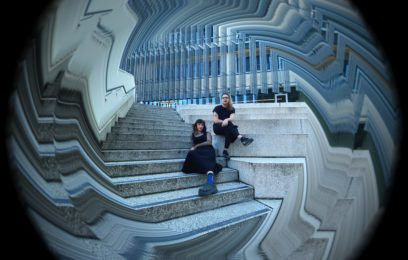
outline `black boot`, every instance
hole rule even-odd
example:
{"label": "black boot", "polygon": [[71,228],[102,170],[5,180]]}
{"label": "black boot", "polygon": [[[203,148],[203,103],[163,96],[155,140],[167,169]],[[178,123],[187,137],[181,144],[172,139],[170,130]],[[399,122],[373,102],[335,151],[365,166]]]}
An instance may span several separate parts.
{"label": "black boot", "polygon": [[228,150],[224,150],[223,152],[223,156],[227,161],[230,160],[230,157],[227,151]]}
{"label": "black boot", "polygon": [[207,183],[200,188],[198,194],[200,196],[205,196],[217,193],[218,191],[216,187],[214,178],[214,174],[213,172],[209,172],[207,175]]}
{"label": "black boot", "polygon": [[213,182],[213,184],[206,183],[201,187],[199,189],[198,195],[201,196],[206,196],[217,193],[218,191],[216,186]]}
{"label": "black boot", "polygon": [[243,137],[242,136],[241,141],[244,146],[246,146],[250,144],[254,141],[254,139],[245,137]]}

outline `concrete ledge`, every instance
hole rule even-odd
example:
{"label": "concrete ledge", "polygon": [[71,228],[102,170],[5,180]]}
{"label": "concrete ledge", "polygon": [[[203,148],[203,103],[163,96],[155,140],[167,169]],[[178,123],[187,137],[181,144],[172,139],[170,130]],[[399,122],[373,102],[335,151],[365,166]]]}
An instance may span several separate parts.
{"label": "concrete ledge", "polygon": [[[238,104],[234,105],[237,113],[234,122],[238,127],[239,132],[244,135],[254,138],[254,142],[245,148],[238,140],[230,145],[229,152],[230,156],[245,157],[305,157],[307,153],[306,149],[310,133],[310,129],[308,115],[309,111],[306,105],[302,102],[296,103],[273,103],[251,104]],[[178,111],[183,119],[188,123],[193,123],[196,119],[200,118],[206,121],[208,130],[213,134],[213,145],[220,156],[224,146],[224,137],[215,135],[212,130],[212,110],[215,105],[187,105],[178,107]]]}
{"label": "concrete ledge", "polygon": [[[259,134],[248,134],[247,136],[254,138],[254,142],[247,146],[243,146],[241,142],[238,140],[231,144],[228,150],[230,155],[240,157],[244,156],[259,157],[295,157],[306,156],[307,151],[306,151],[308,136],[307,134],[271,134],[267,135]],[[223,136],[213,135],[213,145],[220,156],[223,150],[225,139]]]}
{"label": "concrete ledge", "polygon": [[298,178],[304,174],[305,164],[305,158],[251,158],[237,157],[231,159],[229,162],[229,167],[239,169],[239,180],[254,187],[255,193],[255,198],[285,198],[289,195],[291,190],[298,189],[299,182]]}

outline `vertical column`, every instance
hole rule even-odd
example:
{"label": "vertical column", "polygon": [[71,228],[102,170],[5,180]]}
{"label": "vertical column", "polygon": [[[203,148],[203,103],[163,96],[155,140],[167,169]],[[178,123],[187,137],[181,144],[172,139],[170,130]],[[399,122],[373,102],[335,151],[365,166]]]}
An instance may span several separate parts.
{"label": "vertical column", "polygon": [[159,70],[158,81],[158,100],[163,100],[163,76],[164,58],[164,52],[162,47],[162,43],[159,43],[158,55],[159,63],[158,72]]}
{"label": "vertical column", "polygon": [[177,32],[175,32],[174,45],[173,43],[174,59],[174,98],[175,100],[179,99],[180,87],[180,80],[179,75],[180,75],[179,71],[180,65],[179,57],[180,59],[179,52],[179,47],[177,39]]}
{"label": "vertical column", "polygon": [[205,28],[204,34],[203,51],[203,96],[208,98],[210,93],[209,88],[209,80],[210,70],[209,65],[210,61],[209,57],[210,53],[210,49],[209,47],[211,43],[210,35],[211,29],[210,25],[206,25]]}
{"label": "vertical column", "polygon": [[135,55],[135,68],[133,72],[134,77],[135,89],[135,102],[138,102],[139,100],[139,77],[140,75],[138,73],[138,64],[139,56],[138,58],[138,53],[136,50]]}
{"label": "vertical column", "polygon": [[138,49],[138,73],[137,71],[138,77],[138,81],[137,79],[138,85],[138,101],[143,101],[143,92],[142,88],[143,74],[143,62],[144,60],[142,50]]}
{"label": "vertical column", "polygon": [[284,91],[286,92],[290,92],[290,85],[289,70],[285,68],[284,68],[283,72],[284,80]]}
{"label": "vertical column", "polygon": [[218,47],[216,43],[217,41],[216,37],[213,26],[209,27],[211,29],[210,33],[211,37],[210,36],[211,56],[211,66],[210,71],[211,76],[210,89],[210,93],[211,97],[215,97],[217,94],[217,87],[218,69],[217,67],[218,63]]}
{"label": "vertical column", "polygon": [[219,58],[220,56],[220,93],[222,93],[226,92],[227,88],[226,68],[227,52],[227,48],[226,41],[225,37],[224,37],[220,39],[220,53]]}
{"label": "vertical column", "polygon": [[196,89],[196,82],[195,78],[196,74],[195,52],[196,36],[196,32],[197,28],[194,24],[192,27],[191,25],[190,38],[190,48],[191,70],[191,79],[190,98],[192,99],[194,98]]}
{"label": "vertical column", "polygon": [[228,85],[230,89],[230,94],[234,96],[236,95],[236,54],[237,56],[236,49],[236,44],[234,41],[233,36],[229,36],[228,49],[228,55],[227,53],[228,59],[227,67],[228,73]]}
{"label": "vertical column", "polygon": [[279,91],[278,71],[278,59],[276,53],[272,51],[272,48],[271,50],[271,55],[270,53],[271,59],[272,77],[272,90],[274,93],[278,93]]}
{"label": "vertical column", "polygon": [[198,70],[197,68],[198,73],[197,78],[197,95],[196,97],[198,100],[203,97],[204,92],[205,92],[203,84],[204,73],[203,62],[203,52],[204,46],[203,48],[204,42],[204,26],[202,25],[198,25],[197,28],[197,37],[196,42],[197,42],[196,46],[197,50],[196,55],[196,62],[198,65]]}
{"label": "vertical column", "polygon": [[210,90],[210,94],[213,98],[214,97],[217,95],[217,79],[218,75],[217,66],[218,61],[217,54],[217,49],[218,49],[217,45],[213,42],[211,44],[211,75]]}
{"label": "vertical column", "polygon": [[245,36],[243,33],[239,33],[238,52],[238,67],[239,67],[238,71],[239,77],[239,87],[237,95],[238,94],[245,95],[246,93],[246,80],[245,76],[246,72],[246,61],[245,42]]}
{"label": "vertical column", "polygon": [[278,92],[280,92],[284,82],[284,73],[283,69],[282,62],[281,58],[278,55],[277,59],[278,69]]}
{"label": "vertical column", "polygon": [[160,100],[160,80],[160,75],[161,77],[160,70],[160,48],[159,43],[156,42],[156,46],[157,46],[155,54],[156,66],[155,70],[156,72],[156,90],[157,94],[156,96],[156,100]]}
{"label": "vertical column", "polygon": [[192,59],[191,40],[191,30],[188,26],[187,36],[187,48],[186,46],[187,54],[187,69],[186,67],[187,85],[186,98],[189,99],[193,98],[192,97],[192,64]]}
{"label": "vertical column", "polygon": [[151,100],[150,96],[151,92],[151,88],[150,79],[151,81],[150,74],[150,60],[151,56],[150,51],[147,45],[146,52],[146,64],[145,73],[146,77],[145,82],[145,86],[146,100],[149,101]]}
{"label": "vertical column", "polygon": [[252,37],[250,37],[249,47],[250,65],[251,85],[250,89],[250,93],[255,94],[257,94],[257,57],[256,42],[254,38]]}
{"label": "vertical column", "polygon": [[168,86],[168,65],[169,61],[167,41],[164,42],[164,46],[163,65],[163,100],[168,100],[169,98],[169,94],[168,96],[169,91]]}
{"label": "vertical column", "polygon": [[157,47],[155,43],[152,43],[153,47],[152,51],[153,55],[152,72],[152,76],[153,80],[152,83],[153,89],[152,98],[155,102],[156,101],[158,100],[158,96],[157,75],[157,67],[158,69],[157,62]]}
{"label": "vertical column", "polygon": [[180,99],[185,99],[186,97],[186,68],[185,70],[186,64],[186,51],[185,46],[183,41],[182,43],[181,41],[179,51],[180,49]]}
{"label": "vertical column", "polygon": [[194,73],[194,91],[193,98],[199,98],[201,94],[201,53],[201,49],[199,46],[199,44],[195,44],[195,48],[194,52],[195,54]]}
{"label": "vertical column", "polygon": [[155,50],[152,42],[152,47],[150,51],[151,57],[150,68],[151,66],[150,72],[151,70],[151,100],[155,101],[156,91],[156,83],[155,85],[156,77],[156,59]]}
{"label": "vertical column", "polygon": [[149,53],[147,47],[148,46],[145,46],[144,53],[145,60],[144,65],[144,101],[149,101],[149,73],[148,69],[149,61]]}
{"label": "vertical column", "polygon": [[174,99],[174,95],[175,91],[174,86],[174,66],[175,68],[174,61],[174,46],[173,37],[171,36],[169,40],[169,100],[170,100]]}
{"label": "vertical column", "polygon": [[203,91],[203,95],[204,97],[208,97],[209,93],[209,58],[210,52],[209,48],[208,43],[204,43],[203,46],[203,85],[202,87]]}
{"label": "vertical column", "polygon": [[146,89],[145,85],[146,79],[146,58],[146,52],[144,48],[142,50],[143,55],[142,53],[143,58],[142,56],[143,61],[142,59],[141,78],[141,95],[142,101],[145,101],[146,99]]}
{"label": "vertical column", "polygon": [[130,60],[131,64],[130,65],[130,70],[128,72],[134,75],[135,65],[135,54],[133,51],[130,56]]}
{"label": "vertical column", "polygon": [[129,56],[127,56],[126,61],[125,71],[130,72],[132,67],[132,59],[131,55]]}
{"label": "vertical column", "polygon": [[153,52],[149,45],[148,48],[148,53],[149,57],[147,70],[148,74],[149,86],[148,84],[149,92],[149,101],[152,101],[153,99]]}
{"label": "vertical column", "polygon": [[259,51],[260,67],[260,71],[261,89],[261,93],[266,94],[268,93],[267,78],[267,62],[266,47],[264,42],[259,42]]}

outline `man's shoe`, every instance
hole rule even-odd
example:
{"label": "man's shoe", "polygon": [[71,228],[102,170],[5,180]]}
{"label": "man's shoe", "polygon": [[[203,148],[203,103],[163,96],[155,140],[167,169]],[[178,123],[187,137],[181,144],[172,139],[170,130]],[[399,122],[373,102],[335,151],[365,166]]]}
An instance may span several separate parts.
{"label": "man's shoe", "polygon": [[253,138],[242,137],[241,140],[242,144],[245,146],[246,146],[252,143],[254,140]]}
{"label": "man's shoe", "polygon": [[226,160],[230,160],[230,157],[227,151],[225,149],[223,152],[223,156]]}
{"label": "man's shoe", "polygon": [[201,196],[206,196],[217,193],[218,191],[215,184],[210,184],[206,183],[201,187],[199,188],[198,195]]}

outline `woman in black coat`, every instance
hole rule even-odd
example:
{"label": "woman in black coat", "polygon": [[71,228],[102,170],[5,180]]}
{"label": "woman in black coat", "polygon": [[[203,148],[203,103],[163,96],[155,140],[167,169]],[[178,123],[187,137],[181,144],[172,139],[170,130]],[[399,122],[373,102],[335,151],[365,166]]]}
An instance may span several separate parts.
{"label": "woman in black coat", "polygon": [[214,175],[220,172],[222,168],[221,165],[216,163],[216,159],[215,150],[212,145],[212,140],[211,133],[207,132],[206,128],[205,121],[201,119],[197,119],[193,126],[192,141],[193,145],[186,157],[182,170],[185,173],[198,173],[207,174],[207,182],[204,186],[199,189],[199,195],[203,196],[212,194],[217,193],[217,190],[214,179]]}

